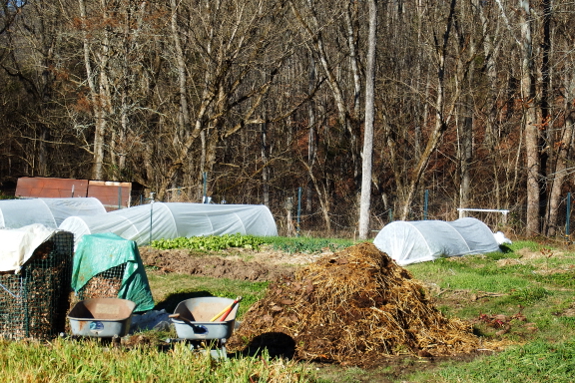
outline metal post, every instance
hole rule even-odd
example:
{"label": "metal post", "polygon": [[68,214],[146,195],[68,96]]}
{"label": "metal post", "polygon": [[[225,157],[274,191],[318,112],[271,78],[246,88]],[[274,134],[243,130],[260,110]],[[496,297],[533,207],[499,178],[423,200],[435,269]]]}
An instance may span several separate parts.
{"label": "metal post", "polygon": [[570,232],[570,220],[571,200],[571,193],[569,192],[567,196],[566,209],[567,210],[566,215],[566,238],[568,239]]}
{"label": "metal post", "polygon": [[121,203],[122,201],[122,190],[121,186],[119,187],[118,188],[118,209],[121,209],[122,205]]}
{"label": "metal post", "polygon": [[203,172],[203,203],[207,203],[207,172]]}
{"label": "metal post", "polygon": [[423,219],[426,220],[428,219],[428,194],[429,196],[428,190],[425,190],[424,199],[424,215]]}
{"label": "metal post", "polygon": [[302,189],[300,186],[298,189],[298,200],[297,219],[297,223],[296,236],[299,237],[300,235],[300,229],[301,209],[301,203]]}
{"label": "metal post", "polygon": [[151,191],[150,196],[151,201],[150,204],[150,233],[149,238],[150,245],[152,244],[152,240],[153,222],[153,211],[154,197],[155,193]]}

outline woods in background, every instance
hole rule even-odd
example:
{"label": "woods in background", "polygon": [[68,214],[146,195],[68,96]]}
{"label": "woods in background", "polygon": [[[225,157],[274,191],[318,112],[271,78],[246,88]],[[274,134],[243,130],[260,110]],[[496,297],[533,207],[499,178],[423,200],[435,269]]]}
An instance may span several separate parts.
{"label": "woods in background", "polygon": [[[21,176],[67,177],[138,182],[162,200],[182,199],[200,203],[205,187],[214,202],[267,204],[277,217],[285,216],[286,200],[296,197],[300,186],[304,229],[352,233],[357,227],[360,200],[370,2],[345,0],[92,0],[0,0],[0,182],[14,181]],[[378,0],[377,5],[370,224],[376,230],[391,219],[423,219],[424,193],[429,192],[429,218],[450,220],[457,218],[457,207],[509,209],[508,225],[521,235],[564,235],[565,199],[572,186],[575,71],[575,3],[546,0]]]}

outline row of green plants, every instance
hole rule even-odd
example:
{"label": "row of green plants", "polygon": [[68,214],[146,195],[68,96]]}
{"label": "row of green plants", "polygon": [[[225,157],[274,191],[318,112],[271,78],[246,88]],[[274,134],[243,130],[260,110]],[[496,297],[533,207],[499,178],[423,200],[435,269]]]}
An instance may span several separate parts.
{"label": "row of green plants", "polygon": [[352,245],[354,242],[350,240],[340,239],[330,239],[303,237],[263,237],[239,234],[233,234],[187,237],[180,237],[172,239],[162,239],[152,241],[151,247],[162,250],[175,249],[185,249],[203,251],[209,252],[214,251],[219,251],[232,248],[239,248],[259,251],[264,244],[275,250],[279,250],[290,253],[315,253],[325,251],[336,251]]}
{"label": "row of green plants", "polygon": [[258,250],[263,243],[262,238],[250,235],[232,234],[227,234],[223,235],[200,236],[190,237],[180,237],[172,239],[163,239],[151,241],[151,247],[162,250],[175,249],[185,249],[207,251],[218,251],[230,248],[240,248]]}
{"label": "row of green plants", "polygon": [[307,253],[311,254],[316,253],[320,253],[326,251],[336,252],[352,245],[357,242],[346,239],[334,239],[303,237],[263,237],[262,240],[273,249],[283,251],[291,254],[296,253]]}

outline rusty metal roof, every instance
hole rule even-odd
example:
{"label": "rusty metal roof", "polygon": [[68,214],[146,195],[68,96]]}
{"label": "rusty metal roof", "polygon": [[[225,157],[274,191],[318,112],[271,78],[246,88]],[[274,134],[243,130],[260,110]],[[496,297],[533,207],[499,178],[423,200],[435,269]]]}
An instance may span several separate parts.
{"label": "rusty metal roof", "polygon": [[94,197],[99,199],[107,210],[117,209],[130,206],[131,192],[132,183],[128,182],[100,181],[89,180],[87,197]]}
{"label": "rusty metal roof", "polygon": [[38,198],[63,198],[86,197],[88,192],[88,180],[54,178],[32,177],[22,177],[18,179],[15,196],[17,197]]}
{"label": "rusty metal roof", "polygon": [[80,179],[46,178],[47,177],[22,177],[18,179],[15,196],[26,198],[68,198],[91,197],[97,198],[104,206],[108,211],[120,208],[129,207],[131,202],[132,183],[128,182],[99,181]]}

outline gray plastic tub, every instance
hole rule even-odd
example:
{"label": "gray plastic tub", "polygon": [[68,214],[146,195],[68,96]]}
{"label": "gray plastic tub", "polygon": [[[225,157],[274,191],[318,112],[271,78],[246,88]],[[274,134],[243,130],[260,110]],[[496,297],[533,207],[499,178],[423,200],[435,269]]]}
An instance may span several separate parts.
{"label": "gray plastic tub", "polygon": [[[199,298],[190,298],[179,303],[175,309],[174,314],[179,314],[180,318],[172,318],[178,337],[184,339],[226,339],[230,337],[235,327],[235,320],[239,304],[238,302],[224,321],[220,322],[209,322],[212,318],[234,302],[234,299],[217,297],[201,297]],[[182,318],[186,320],[178,319]]]}
{"label": "gray plastic tub", "polygon": [[72,335],[98,337],[104,337],[125,336],[130,329],[132,314],[136,305],[133,301],[117,298],[94,298],[84,300],[79,302],[73,307],[68,316],[72,333]]}

